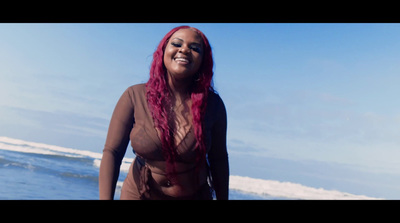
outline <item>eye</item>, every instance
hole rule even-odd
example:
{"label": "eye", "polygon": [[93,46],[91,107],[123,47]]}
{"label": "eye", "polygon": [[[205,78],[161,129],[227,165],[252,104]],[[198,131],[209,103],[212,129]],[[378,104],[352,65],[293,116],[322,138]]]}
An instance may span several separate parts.
{"label": "eye", "polygon": [[171,41],[171,45],[172,45],[176,47],[181,47],[181,44],[180,43],[172,42]]}
{"label": "eye", "polygon": [[200,47],[195,46],[191,46],[191,49],[196,52],[200,53],[201,50]]}
{"label": "eye", "polygon": [[190,49],[198,53],[201,53],[203,48],[202,47],[201,45],[197,43],[194,43],[190,45]]}

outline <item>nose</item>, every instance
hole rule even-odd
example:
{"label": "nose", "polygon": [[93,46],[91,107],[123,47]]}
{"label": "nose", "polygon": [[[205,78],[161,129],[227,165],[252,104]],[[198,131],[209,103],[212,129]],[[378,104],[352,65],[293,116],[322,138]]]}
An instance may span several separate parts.
{"label": "nose", "polygon": [[184,45],[182,45],[182,46],[179,50],[179,52],[186,54],[190,52],[192,50],[190,48]]}

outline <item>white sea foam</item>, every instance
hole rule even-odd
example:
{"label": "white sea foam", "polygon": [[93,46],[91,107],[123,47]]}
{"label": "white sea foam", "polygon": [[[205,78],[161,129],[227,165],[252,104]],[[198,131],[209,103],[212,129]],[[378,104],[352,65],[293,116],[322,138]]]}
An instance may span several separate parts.
{"label": "white sea foam", "polygon": [[39,154],[52,155],[57,155],[59,154],[45,149],[40,148],[36,148],[34,149],[31,147],[23,147],[20,145],[12,145],[1,142],[0,143],[0,149],[5,150],[18,152],[29,153]]}
{"label": "white sea foam", "polygon": [[238,176],[232,176],[231,174],[229,188],[235,190],[241,191],[247,193],[252,193],[263,196],[288,198],[293,199],[318,200],[365,200],[378,199],[361,195],[356,195],[348,193],[338,191],[334,190],[326,190],[322,188],[318,188],[308,187],[300,184],[288,182],[282,182],[271,180],[256,179],[248,177]]}
{"label": "white sea foam", "polygon": [[[282,182],[271,180],[258,179],[247,177],[231,175],[229,187],[232,190],[236,190],[245,193],[250,193],[268,197],[279,197],[293,199],[323,199],[327,200],[344,199],[348,200],[355,199],[359,200],[366,199],[377,199],[375,198],[342,192],[334,190],[326,190],[322,188],[314,188],[295,183],[287,182]],[[27,141],[5,137],[0,137],[0,149],[19,152],[28,153],[65,156],[70,157],[88,157],[93,158],[93,165],[96,167],[100,167],[102,155],[103,154],[94,152],[63,147]],[[120,168],[121,172],[128,172],[130,165],[134,158],[123,158]],[[123,182],[118,182],[118,189],[122,186]]]}
{"label": "white sea foam", "polygon": [[[19,152],[28,153],[40,154],[51,155],[60,155],[70,157],[89,157],[94,159],[94,165],[98,167],[100,166],[100,162],[102,157],[102,153],[93,152],[91,151],[81,150],[63,147],[33,142],[5,137],[0,137],[0,149]],[[129,168],[128,162],[129,163],[133,162],[133,158],[124,158],[123,161],[121,170],[127,172]]]}
{"label": "white sea foam", "polygon": [[0,149],[28,153],[44,154],[51,155],[62,155],[70,157],[89,157],[99,159],[101,159],[102,155],[101,153],[92,152],[90,151],[80,150],[69,148],[51,145],[40,143],[32,142],[16,139],[5,137],[0,137]]}

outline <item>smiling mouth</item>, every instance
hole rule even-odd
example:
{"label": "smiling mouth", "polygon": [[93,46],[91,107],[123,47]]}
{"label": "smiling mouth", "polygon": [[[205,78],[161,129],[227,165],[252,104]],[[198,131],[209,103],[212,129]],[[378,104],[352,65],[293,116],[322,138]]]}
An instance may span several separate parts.
{"label": "smiling mouth", "polygon": [[188,64],[191,62],[187,59],[182,57],[177,57],[173,59],[179,64]]}

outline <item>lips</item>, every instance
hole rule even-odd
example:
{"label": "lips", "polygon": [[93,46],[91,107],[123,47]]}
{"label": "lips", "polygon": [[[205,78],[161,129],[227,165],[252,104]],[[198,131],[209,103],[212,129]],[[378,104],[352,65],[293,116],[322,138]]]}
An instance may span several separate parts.
{"label": "lips", "polygon": [[184,57],[175,57],[174,60],[175,61],[179,64],[189,64],[190,62],[190,60],[188,58]]}

